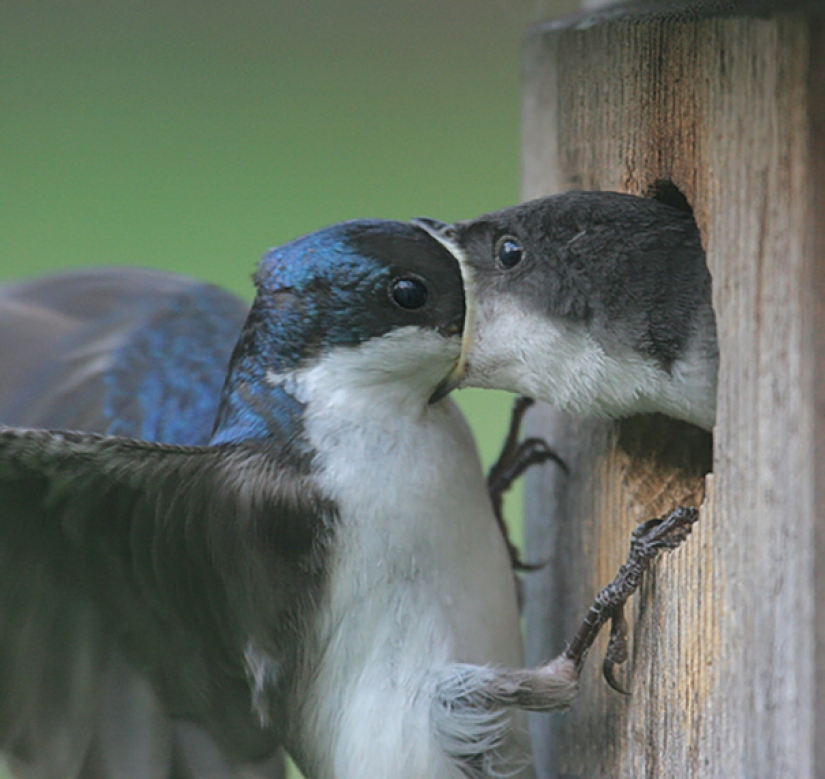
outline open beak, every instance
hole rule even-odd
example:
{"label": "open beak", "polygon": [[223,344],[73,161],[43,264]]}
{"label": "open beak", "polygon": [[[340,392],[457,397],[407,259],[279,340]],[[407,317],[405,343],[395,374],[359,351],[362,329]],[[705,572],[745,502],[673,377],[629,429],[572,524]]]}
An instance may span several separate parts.
{"label": "open beak", "polygon": [[463,250],[455,240],[455,232],[450,225],[426,218],[411,219],[411,223],[423,230],[445,247],[456,260],[459,266],[464,288],[465,302],[465,314],[460,354],[449,374],[437,386],[429,399],[430,404],[436,403],[461,386],[465,377],[467,366],[467,360],[474,330],[475,310],[475,299],[472,273]]}

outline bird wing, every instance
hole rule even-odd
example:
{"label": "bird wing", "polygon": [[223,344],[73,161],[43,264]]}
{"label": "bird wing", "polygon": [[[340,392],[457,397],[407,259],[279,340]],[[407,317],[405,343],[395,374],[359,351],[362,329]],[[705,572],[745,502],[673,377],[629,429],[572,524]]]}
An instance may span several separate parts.
{"label": "bird wing", "polygon": [[[205,729],[230,762],[258,761],[272,754],[286,718],[276,697],[267,697],[290,660],[301,615],[320,587],[318,559],[335,510],[318,495],[310,480],[253,443],[200,447],[164,445],[94,434],[2,428],[0,438],[0,745],[10,755],[12,767],[36,766],[42,777],[92,775],[99,769],[125,768],[127,776],[165,776],[174,744],[152,742],[150,751],[131,762],[116,753],[110,760],[100,738],[101,701],[124,685],[140,696],[140,679],[149,680],[165,714]],[[264,675],[253,673],[247,658],[253,646],[257,671],[263,658]],[[151,727],[148,722],[103,723],[109,727]],[[115,674],[114,689],[99,673],[102,667]],[[136,678],[117,673],[124,668],[138,672]],[[30,590],[38,593],[33,614]]]}
{"label": "bird wing", "polygon": [[90,430],[170,443],[202,444],[209,440],[228,364],[249,307],[244,301],[216,287],[192,279],[163,272],[134,268],[108,268],[68,272],[0,288],[0,419],[2,423],[31,427]]}
{"label": "bird wing", "polygon": [[[211,435],[227,365],[248,309],[246,302],[213,286],[181,276],[139,268],[101,268],[57,274],[0,288],[0,424],[95,431],[176,444],[205,444]],[[236,776],[236,765],[197,724],[174,718],[145,673],[124,651],[118,639],[106,631],[98,604],[61,585],[55,574],[55,547],[30,544],[22,557],[15,557],[0,534],[0,666],[0,746],[20,779],[71,779],[89,776],[123,779],[166,779],[172,772],[226,779]],[[283,768],[280,757],[254,766],[254,774],[272,779],[282,776]]]}

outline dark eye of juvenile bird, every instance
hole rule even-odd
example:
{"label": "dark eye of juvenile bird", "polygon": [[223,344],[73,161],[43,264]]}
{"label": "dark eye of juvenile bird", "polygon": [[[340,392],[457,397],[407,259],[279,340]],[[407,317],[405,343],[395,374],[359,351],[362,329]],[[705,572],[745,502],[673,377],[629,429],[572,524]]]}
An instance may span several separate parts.
{"label": "dark eye of juvenile bird", "polygon": [[496,249],[496,257],[501,266],[505,269],[511,269],[521,262],[524,252],[523,248],[519,242],[512,236],[504,236],[497,242]]}
{"label": "dark eye of juvenile bird", "polygon": [[406,277],[394,280],[391,289],[391,295],[396,304],[405,309],[412,310],[418,309],[424,306],[428,298],[428,290],[423,282],[415,278]]}

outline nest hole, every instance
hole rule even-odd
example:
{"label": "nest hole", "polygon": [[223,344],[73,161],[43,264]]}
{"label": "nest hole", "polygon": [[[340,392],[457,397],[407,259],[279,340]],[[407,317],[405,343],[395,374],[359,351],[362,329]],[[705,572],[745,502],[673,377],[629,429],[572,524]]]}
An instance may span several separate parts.
{"label": "nest hole", "polygon": [[684,193],[670,179],[658,179],[648,188],[647,197],[654,199],[661,203],[667,205],[691,216],[694,216],[693,209]]}

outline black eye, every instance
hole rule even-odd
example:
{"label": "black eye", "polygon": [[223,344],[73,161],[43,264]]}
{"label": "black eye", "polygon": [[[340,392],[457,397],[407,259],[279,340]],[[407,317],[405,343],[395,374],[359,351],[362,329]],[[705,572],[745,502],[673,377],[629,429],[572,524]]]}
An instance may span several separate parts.
{"label": "black eye", "polygon": [[504,269],[510,269],[514,267],[522,260],[524,252],[523,248],[517,240],[511,236],[505,236],[498,240],[496,248],[496,253],[498,261]]}
{"label": "black eye", "polygon": [[412,310],[418,309],[426,304],[428,297],[428,292],[427,288],[423,282],[415,278],[411,278],[407,277],[398,279],[393,282],[391,289],[391,294],[394,301],[402,308]]}

